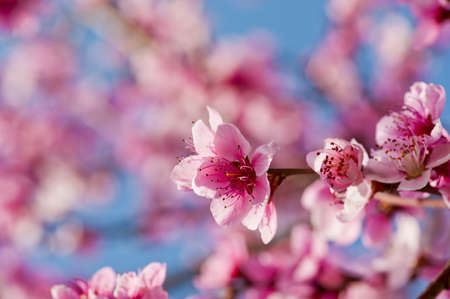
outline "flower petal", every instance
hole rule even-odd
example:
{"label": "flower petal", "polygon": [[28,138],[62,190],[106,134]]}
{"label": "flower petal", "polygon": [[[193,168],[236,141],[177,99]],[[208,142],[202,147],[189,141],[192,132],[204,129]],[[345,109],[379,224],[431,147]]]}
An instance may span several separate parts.
{"label": "flower petal", "polygon": [[90,280],[89,283],[90,289],[99,295],[104,296],[111,296],[114,290],[116,281],[116,274],[112,268],[108,267],[104,267],[96,272]]}
{"label": "flower petal", "polygon": [[398,190],[417,190],[421,189],[427,185],[430,179],[431,173],[431,169],[426,169],[428,170],[423,171],[421,175],[419,177],[412,179],[403,179],[398,187]]}
{"label": "flower petal", "polygon": [[270,184],[268,180],[267,174],[265,173],[257,178],[255,182],[255,186],[252,194],[252,198],[251,200],[252,204],[261,203],[269,199],[270,193],[271,192],[270,188]]}
{"label": "flower petal", "polygon": [[209,123],[211,128],[213,132],[215,132],[217,131],[217,127],[223,123],[223,120],[219,112],[212,108],[208,106],[207,105],[207,109],[209,114]]}
{"label": "flower petal", "polygon": [[161,263],[153,262],[148,265],[144,268],[140,274],[139,274],[146,286],[146,287],[150,289],[158,286],[162,286],[164,282],[166,275],[166,265]]}
{"label": "flower petal", "polygon": [[198,155],[205,156],[213,156],[212,148],[214,139],[214,135],[210,128],[206,126],[206,124],[201,120],[197,120],[194,124],[192,128],[192,132],[193,142],[195,149]]}
{"label": "flower petal", "polygon": [[248,212],[251,207],[249,200],[241,197],[234,198],[230,198],[224,196],[220,198],[212,198],[210,206],[210,210],[217,224],[222,225],[226,225],[231,224],[242,219]]}
{"label": "flower petal", "polygon": [[161,287],[157,287],[148,291],[142,298],[143,299],[168,299],[169,297],[167,292]]}
{"label": "flower petal", "polygon": [[273,238],[276,232],[277,228],[277,215],[274,203],[272,200],[267,206],[266,206],[264,214],[260,224],[258,228],[260,232],[261,238],[264,244],[268,244]]}
{"label": "flower petal", "polygon": [[306,155],[306,161],[309,167],[315,171],[316,173],[320,173],[320,168],[321,170],[322,163],[326,157],[326,154],[321,150],[318,150],[310,152]]}
{"label": "flower petal", "polygon": [[392,231],[392,227],[390,219],[384,214],[380,213],[376,213],[373,215],[367,215],[366,219],[364,232],[362,240],[364,245],[370,248],[379,248],[385,244],[389,239],[391,235]]}
{"label": "flower petal", "polygon": [[390,138],[397,137],[399,133],[398,127],[396,123],[396,121],[394,117],[390,115],[386,116],[383,116],[378,122],[376,126],[376,134],[375,139],[377,144],[380,145],[384,144],[387,139]]}
{"label": "flower petal", "polygon": [[264,203],[260,203],[252,206],[248,212],[242,220],[242,224],[250,230],[256,230],[262,219],[264,214],[267,203],[265,201]]}
{"label": "flower petal", "polygon": [[365,149],[362,144],[361,144],[353,138],[352,140],[351,138],[351,145],[356,147],[359,149],[358,153],[359,163],[360,167],[362,165],[364,166],[368,164],[369,158],[367,151]]}
{"label": "flower petal", "polygon": [[372,159],[370,159],[364,169],[364,174],[367,179],[376,181],[384,183],[395,183],[400,181],[406,176],[400,172],[395,166],[390,163],[379,161]]}
{"label": "flower petal", "polygon": [[203,162],[203,158],[197,155],[187,157],[182,160],[176,165],[172,171],[170,176],[171,180],[175,182],[178,190],[192,190],[192,182],[200,166]]}
{"label": "flower petal", "polygon": [[347,188],[346,192],[346,196],[344,200],[343,210],[339,212],[337,216],[340,221],[346,222],[351,220],[355,218],[365,206],[368,202],[371,196],[372,192],[371,185],[369,181],[363,179],[363,182],[356,186],[351,186]]}
{"label": "flower petal", "polygon": [[80,297],[73,289],[64,285],[56,285],[51,288],[51,295],[53,299],[79,299]]}
{"label": "flower petal", "polygon": [[227,185],[227,181],[223,177],[220,172],[214,164],[214,162],[212,162],[208,159],[205,159],[203,164],[201,164],[193,179],[192,184],[192,189],[197,195],[209,198],[213,198],[217,196],[217,190]]}
{"label": "flower petal", "polygon": [[279,149],[279,147],[274,142],[270,142],[270,143],[262,145],[257,148],[253,154],[251,162],[254,168],[256,175],[259,176],[261,175],[268,170],[271,162],[275,154]]}
{"label": "flower petal", "polygon": [[218,126],[214,139],[215,150],[217,155],[221,156],[231,161],[235,160],[239,160],[248,155],[251,149],[251,147],[249,143],[241,133],[239,129],[231,124],[225,123]]}
{"label": "flower petal", "polygon": [[435,145],[432,149],[430,156],[429,154],[429,159],[427,163],[427,168],[432,168],[440,165],[445,163],[450,160],[450,142],[445,142],[447,143],[439,144]]}

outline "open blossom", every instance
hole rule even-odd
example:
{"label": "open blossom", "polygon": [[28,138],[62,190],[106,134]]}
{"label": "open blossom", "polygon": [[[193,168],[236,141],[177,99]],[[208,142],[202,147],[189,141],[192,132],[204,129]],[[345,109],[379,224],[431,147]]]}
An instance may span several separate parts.
{"label": "open blossom", "polygon": [[447,20],[450,20],[450,3],[446,0],[431,0],[427,1],[417,0],[402,0],[402,2],[406,2],[410,4],[412,10],[419,20],[415,41],[415,47],[419,49],[425,47],[432,45],[438,38],[444,26],[448,24]]}
{"label": "open blossom", "polygon": [[192,190],[198,195],[211,199],[210,209],[215,221],[220,225],[225,225],[239,221],[252,231],[259,227],[263,241],[267,244],[272,238],[276,229],[276,213],[272,202],[268,205],[270,193],[270,187],[267,175],[267,171],[277,148],[274,143],[262,145],[252,152],[250,145],[238,128],[231,124],[223,122],[218,112],[208,107],[210,127],[206,126],[202,120],[195,121],[192,130],[193,149],[196,153],[185,158],[173,169],[171,177],[179,189]]}
{"label": "open blossom", "polygon": [[117,274],[109,267],[105,267],[96,272],[92,278],[88,282],[78,279],[71,283],[66,285],[56,285],[51,290],[52,299],[78,299],[82,298],[91,299],[105,299],[109,298],[126,299],[168,299],[168,294],[162,287],[166,273],[166,265],[158,263],[151,263],[137,274],[132,272],[121,274]]}
{"label": "open blossom", "polygon": [[402,111],[393,113],[382,118],[377,125],[376,132],[376,141],[379,148],[371,153],[373,157],[368,164],[368,178],[385,183],[400,183],[398,190],[418,190],[426,186],[430,179],[432,169],[449,161],[450,157],[450,144],[446,137],[447,133],[441,124],[439,118],[443,110],[445,102],[445,90],[440,86],[420,82],[414,84],[405,96],[404,107]]}
{"label": "open blossom", "polygon": [[312,169],[320,175],[321,179],[327,183],[335,194],[339,197],[343,197],[343,209],[338,215],[339,219],[343,221],[347,221],[355,217],[361,211],[368,201],[372,193],[370,183],[364,179],[362,168],[367,164],[368,156],[364,148],[354,139],[350,142],[342,139],[334,138],[325,139],[325,145],[324,149],[313,151],[307,154],[307,163]]}

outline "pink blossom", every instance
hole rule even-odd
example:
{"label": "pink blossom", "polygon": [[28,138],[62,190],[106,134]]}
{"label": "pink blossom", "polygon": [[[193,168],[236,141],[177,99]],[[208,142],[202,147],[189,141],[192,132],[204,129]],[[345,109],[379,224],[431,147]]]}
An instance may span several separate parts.
{"label": "pink blossom", "polygon": [[410,107],[416,111],[424,120],[431,120],[434,124],[438,121],[443,111],[445,104],[446,99],[445,94],[445,90],[441,85],[427,84],[424,82],[416,82],[411,86],[409,91],[405,95],[404,102],[405,106]]}
{"label": "pink blossom", "polygon": [[70,284],[64,285],[57,285],[51,288],[52,299],[76,299],[80,298],[95,299],[107,299],[111,298],[118,299],[168,299],[167,292],[163,290],[162,285],[165,279],[166,271],[166,265],[158,263],[151,263],[137,274],[133,272],[125,273],[120,275],[116,274],[112,268],[108,267],[103,268],[96,272],[92,278],[87,282],[79,279]]}
{"label": "pink blossom", "polygon": [[248,259],[248,254],[244,238],[238,234],[232,237],[227,237],[221,240],[216,248],[215,252],[202,264],[199,275],[194,282],[198,288],[207,290],[210,289],[215,289],[227,286],[238,272],[241,264]]}
{"label": "pink blossom", "polygon": [[322,180],[318,180],[306,188],[301,199],[303,207],[310,212],[310,220],[315,230],[329,240],[341,245],[347,245],[353,243],[359,236],[361,231],[362,221],[362,217],[357,217],[351,221],[347,222],[340,221],[336,216],[343,209],[336,201],[335,197],[330,191],[329,187]]}
{"label": "pink blossom", "polygon": [[377,271],[385,273],[387,277],[387,283],[389,287],[394,289],[402,287],[409,281],[411,273],[416,265],[420,250],[420,227],[418,222],[414,217],[407,214],[398,214],[396,218],[397,225],[397,229],[393,237],[389,248],[385,251],[383,255],[373,261],[373,266]]}
{"label": "pink blossom", "polygon": [[267,175],[267,171],[277,148],[275,144],[271,143],[260,146],[252,154],[250,144],[241,133],[238,128],[231,124],[223,122],[221,117],[215,109],[208,108],[210,127],[206,126],[201,119],[194,123],[192,130],[192,146],[195,154],[185,158],[173,169],[171,177],[179,189],[191,189],[198,195],[211,199],[210,209],[214,218],[219,225],[226,225],[240,220],[246,227],[252,230],[259,228],[264,242],[270,241],[276,228],[276,215],[273,204],[267,207],[270,193],[270,187]]}
{"label": "pink blossom", "polygon": [[422,82],[414,84],[405,96],[405,106],[401,112],[391,114],[382,118],[377,125],[376,134],[376,139],[379,149],[372,151],[372,158],[367,165],[367,174],[371,179],[385,183],[393,183],[400,182],[398,190],[418,190],[427,185],[430,179],[432,169],[447,162],[450,158],[450,144],[445,137],[447,134],[439,119],[445,104],[445,93],[442,87],[431,84],[427,85]]}
{"label": "pink blossom", "polygon": [[308,153],[306,158],[309,166],[320,175],[321,179],[326,182],[337,195],[343,198],[343,208],[341,212],[338,216],[343,221],[347,221],[355,217],[363,208],[368,201],[372,192],[370,184],[363,176],[362,168],[367,164],[368,156],[364,148],[354,138],[351,142],[341,139],[333,138],[325,139],[325,148]]}
{"label": "pink blossom", "polygon": [[447,0],[431,0],[427,1],[413,0],[403,0],[403,2],[409,3],[413,12],[419,19],[415,40],[415,47],[419,49],[432,45],[438,38],[442,29],[450,18],[450,6]]}

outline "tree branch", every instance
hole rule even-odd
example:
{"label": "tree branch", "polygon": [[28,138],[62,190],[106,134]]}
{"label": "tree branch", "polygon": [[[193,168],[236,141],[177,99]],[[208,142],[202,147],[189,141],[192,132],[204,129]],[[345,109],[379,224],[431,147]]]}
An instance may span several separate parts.
{"label": "tree branch", "polygon": [[393,194],[382,192],[378,192],[372,197],[375,199],[388,204],[393,205],[413,207],[417,207],[440,208],[447,208],[447,207],[443,200],[437,199],[433,199],[411,198],[406,198],[398,196]]}
{"label": "tree branch", "polygon": [[268,174],[271,174],[285,176],[295,175],[312,174],[316,174],[313,169],[308,168],[304,169],[290,168],[271,168],[268,170]]}
{"label": "tree branch", "polygon": [[449,261],[444,268],[437,276],[427,287],[419,296],[418,299],[429,299],[436,298],[436,297],[442,290],[447,289],[447,291],[450,287],[450,261]]}

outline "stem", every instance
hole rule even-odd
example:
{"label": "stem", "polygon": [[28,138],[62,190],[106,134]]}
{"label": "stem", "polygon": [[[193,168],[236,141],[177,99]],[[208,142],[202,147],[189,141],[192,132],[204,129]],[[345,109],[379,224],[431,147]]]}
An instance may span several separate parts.
{"label": "stem", "polygon": [[268,174],[272,174],[286,176],[294,175],[311,174],[315,174],[314,170],[313,170],[309,168],[304,169],[290,168],[271,168],[268,170]]}
{"label": "stem", "polygon": [[389,193],[379,192],[374,195],[374,199],[393,205],[407,206],[412,207],[418,207],[439,208],[447,208],[447,207],[443,200],[436,199],[406,198],[391,194]]}
{"label": "stem", "polygon": [[437,276],[427,287],[419,296],[418,299],[431,299],[436,297],[442,290],[450,288],[450,262],[448,262],[444,268]]}

